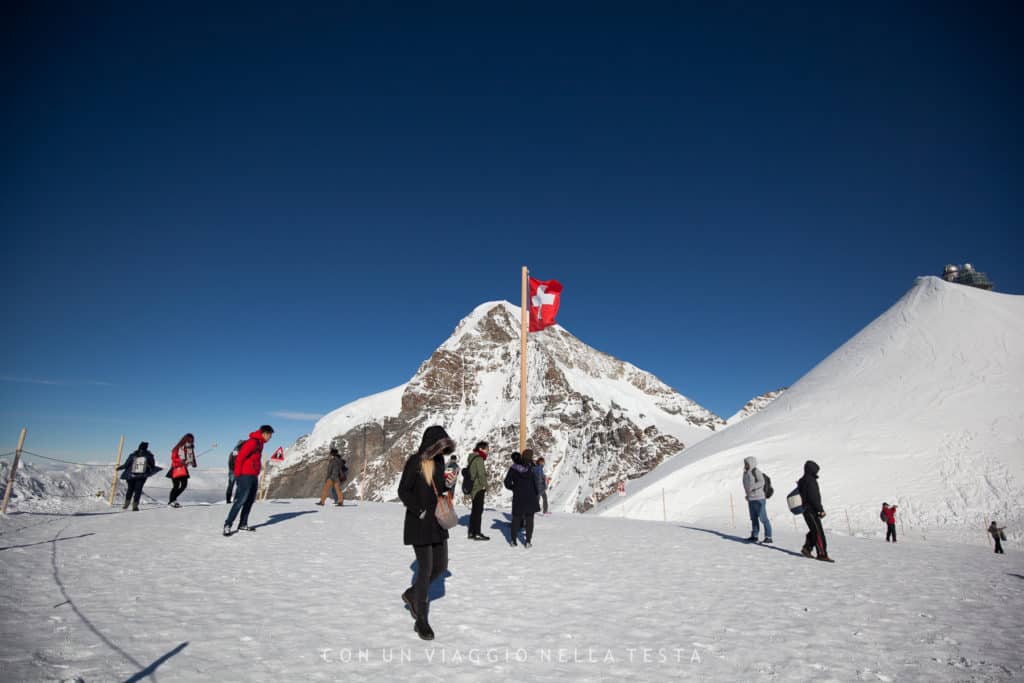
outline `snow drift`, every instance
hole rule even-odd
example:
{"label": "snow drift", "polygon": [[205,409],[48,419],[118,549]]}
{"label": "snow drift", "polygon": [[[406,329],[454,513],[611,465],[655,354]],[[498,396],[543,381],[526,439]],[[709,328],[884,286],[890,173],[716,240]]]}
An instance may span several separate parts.
{"label": "snow drift", "polygon": [[741,527],[747,522],[740,478],[743,458],[754,455],[778,491],[768,506],[774,517],[788,518],[784,497],[794,486],[805,460],[813,459],[821,465],[820,482],[825,508],[833,513],[831,522],[843,531],[879,528],[878,511],[883,501],[899,504],[898,516],[906,527],[955,529],[979,543],[986,541],[982,531],[993,518],[1008,524],[1008,532],[1019,538],[1024,520],[1024,383],[1024,297],[983,291],[924,276],[891,308],[819,364],[761,412],[725,429],[673,458],[633,483],[628,497],[609,500],[600,513],[646,519],[722,520],[730,517],[730,493]]}

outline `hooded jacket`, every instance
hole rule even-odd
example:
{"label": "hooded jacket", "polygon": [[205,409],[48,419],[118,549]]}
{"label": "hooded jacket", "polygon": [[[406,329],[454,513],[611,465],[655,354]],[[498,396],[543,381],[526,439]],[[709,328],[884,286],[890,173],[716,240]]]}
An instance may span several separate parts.
{"label": "hooded jacket", "polygon": [[817,479],[819,468],[818,464],[813,461],[807,460],[804,466],[804,476],[797,481],[798,488],[803,504],[805,512],[808,511],[818,515],[824,511],[821,501],[820,491]]}
{"label": "hooded jacket", "polygon": [[327,473],[327,479],[340,482],[346,480],[348,468],[341,456],[338,454],[336,455],[331,455]]}
{"label": "hooded jacket", "polygon": [[485,466],[486,454],[474,450],[469,457],[467,465],[472,483],[471,497],[475,497],[478,493],[487,489],[487,475]]}
{"label": "hooded jacket", "polygon": [[[398,488],[398,496],[406,508],[403,530],[403,541],[405,545],[421,546],[442,543],[448,539],[449,533],[438,524],[435,515],[438,498],[446,489],[444,456],[452,452],[456,446],[441,426],[432,426],[425,431],[419,449],[409,457],[404,467]],[[432,484],[427,482],[422,473],[422,462],[430,458],[434,463]]]}
{"label": "hooded jacket", "polygon": [[257,476],[260,474],[262,461],[262,450],[264,442],[261,432],[250,432],[249,439],[241,446],[235,460],[234,471],[236,477],[241,476]]}
{"label": "hooded jacket", "polygon": [[504,486],[512,491],[513,495],[512,502],[512,513],[513,517],[534,514],[540,510],[538,498],[539,494],[535,475],[531,467],[523,462],[519,454],[513,454],[514,463],[507,472],[504,482]]}
{"label": "hooded jacket", "polygon": [[755,457],[751,456],[744,459],[744,462],[747,467],[742,476],[742,481],[745,492],[746,499],[749,501],[760,500],[765,500],[766,496],[764,490],[765,481],[763,475],[757,468],[757,462]]}
{"label": "hooded jacket", "polygon": [[[123,480],[128,480],[145,479],[161,469],[155,465],[155,456],[148,450],[149,442],[141,442],[137,450],[131,453],[123,464],[116,469],[123,471],[120,477]],[[135,458],[144,458],[146,462],[146,471],[142,474],[133,473]]]}

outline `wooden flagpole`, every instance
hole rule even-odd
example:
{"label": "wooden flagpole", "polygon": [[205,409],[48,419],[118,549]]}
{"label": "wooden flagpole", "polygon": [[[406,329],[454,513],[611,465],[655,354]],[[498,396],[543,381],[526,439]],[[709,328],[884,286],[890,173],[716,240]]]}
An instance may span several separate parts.
{"label": "wooden flagpole", "polygon": [[528,268],[523,265],[522,270],[521,297],[521,376],[520,399],[520,420],[519,451],[521,454],[526,447],[527,394],[527,346],[528,324],[527,300],[528,292]]}
{"label": "wooden flagpole", "polygon": [[117,469],[120,465],[125,437],[122,433],[120,437],[119,445],[117,455],[117,460],[114,473],[110,496],[109,497],[108,504],[112,506],[114,502],[115,495],[118,476]]}
{"label": "wooden flagpole", "polygon": [[6,515],[7,507],[12,491],[26,435],[27,428],[23,428],[20,433],[17,447],[15,452],[15,456],[8,474],[8,478],[2,503],[2,514]]}

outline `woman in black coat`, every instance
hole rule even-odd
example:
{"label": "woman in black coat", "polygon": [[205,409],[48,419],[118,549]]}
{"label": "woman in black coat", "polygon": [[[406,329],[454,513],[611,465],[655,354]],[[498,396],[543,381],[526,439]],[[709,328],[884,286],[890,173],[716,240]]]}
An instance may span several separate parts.
{"label": "woman in black coat", "polygon": [[534,525],[534,514],[539,511],[539,493],[533,469],[532,451],[528,450],[523,454],[514,453],[512,457],[513,463],[506,476],[504,483],[505,487],[513,491],[511,531],[511,546],[517,546],[520,529],[524,527],[526,534],[524,547],[531,548]]}
{"label": "woman in black coat", "polygon": [[446,473],[444,456],[453,452],[456,446],[441,426],[431,426],[424,432],[419,449],[406,462],[398,488],[398,496],[405,506],[404,543],[414,547],[417,565],[417,570],[413,585],[401,595],[415,620],[414,629],[423,640],[433,640],[434,634],[428,622],[428,591],[430,584],[447,570],[447,547],[448,531],[440,526],[434,516],[438,497],[454,484],[454,477]]}

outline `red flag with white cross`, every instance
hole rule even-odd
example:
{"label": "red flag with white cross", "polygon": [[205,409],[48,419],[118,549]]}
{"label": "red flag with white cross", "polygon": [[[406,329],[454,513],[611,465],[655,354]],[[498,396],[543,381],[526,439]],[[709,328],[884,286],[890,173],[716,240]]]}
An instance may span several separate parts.
{"label": "red flag with white cross", "polygon": [[529,284],[530,303],[529,312],[529,332],[535,332],[540,331],[551,325],[555,324],[560,302],[560,297],[563,289],[561,283],[555,280],[542,281],[529,277]]}

